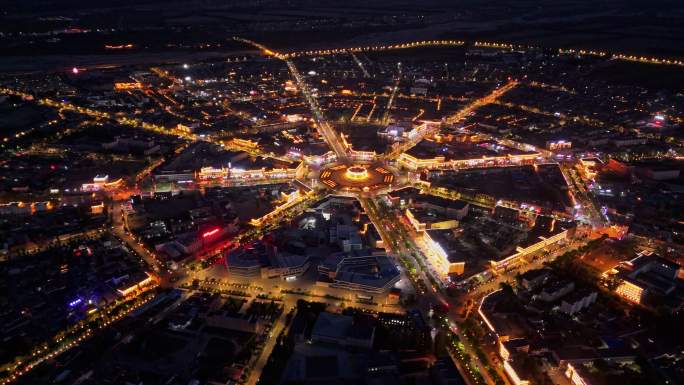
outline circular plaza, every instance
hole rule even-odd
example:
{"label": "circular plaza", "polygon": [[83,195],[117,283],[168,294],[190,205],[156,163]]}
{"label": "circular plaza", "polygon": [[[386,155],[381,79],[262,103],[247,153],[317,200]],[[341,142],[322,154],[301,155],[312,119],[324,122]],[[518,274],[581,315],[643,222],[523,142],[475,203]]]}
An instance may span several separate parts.
{"label": "circular plaza", "polygon": [[395,180],[395,174],[382,164],[353,164],[349,165],[341,164],[336,164],[322,169],[319,178],[320,182],[331,189],[350,192],[368,192],[390,187]]}

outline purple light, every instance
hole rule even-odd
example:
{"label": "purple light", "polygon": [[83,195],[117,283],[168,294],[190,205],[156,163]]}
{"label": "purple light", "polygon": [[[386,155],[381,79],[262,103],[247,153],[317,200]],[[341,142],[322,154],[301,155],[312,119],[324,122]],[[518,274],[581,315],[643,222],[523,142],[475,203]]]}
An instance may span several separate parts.
{"label": "purple light", "polygon": [[70,302],[69,303],[69,307],[74,307],[82,302],[82,300],[81,298],[77,298],[77,299]]}

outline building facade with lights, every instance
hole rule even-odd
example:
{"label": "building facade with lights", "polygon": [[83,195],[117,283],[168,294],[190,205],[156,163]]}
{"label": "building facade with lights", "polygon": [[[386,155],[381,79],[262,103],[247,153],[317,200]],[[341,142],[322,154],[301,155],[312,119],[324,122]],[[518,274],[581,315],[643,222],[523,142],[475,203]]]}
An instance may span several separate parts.
{"label": "building facade with lights", "polygon": [[391,289],[400,279],[399,271],[392,261],[385,253],[364,249],[332,254],[319,264],[318,271],[323,280],[318,280],[317,285],[339,288],[355,291],[360,291],[372,293],[384,293]]}
{"label": "building facade with lights", "polygon": [[511,164],[517,165],[532,164],[541,154],[536,153],[513,155],[508,155],[496,157],[486,157],[471,159],[459,159],[447,160],[445,156],[439,155],[432,158],[419,158],[404,152],[398,157],[398,164],[403,167],[409,170],[428,169],[441,169],[460,168],[464,169],[473,168],[498,166]]}
{"label": "building facade with lights", "polygon": [[646,305],[648,297],[664,297],[669,295],[675,291],[677,287],[680,274],[682,267],[676,263],[656,255],[641,254],[630,261],[623,262],[613,271],[608,273],[613,275],[618,279],[619,283],[615,291],[619,296],[628,301],[637,304]]}

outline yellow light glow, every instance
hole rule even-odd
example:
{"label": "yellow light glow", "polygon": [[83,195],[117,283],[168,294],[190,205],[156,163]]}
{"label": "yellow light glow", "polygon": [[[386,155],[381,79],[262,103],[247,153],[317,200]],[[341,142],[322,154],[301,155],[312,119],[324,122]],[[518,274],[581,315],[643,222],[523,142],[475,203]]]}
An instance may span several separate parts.
{"label": "yellow light glow", "polygon": [[368,179],[369,175],[368,176],[368,171],[365,167],[356,165],[358,166],[352,166],[347,169],[345,173],[345,177],[350,180],[359,181],[365,180]]}

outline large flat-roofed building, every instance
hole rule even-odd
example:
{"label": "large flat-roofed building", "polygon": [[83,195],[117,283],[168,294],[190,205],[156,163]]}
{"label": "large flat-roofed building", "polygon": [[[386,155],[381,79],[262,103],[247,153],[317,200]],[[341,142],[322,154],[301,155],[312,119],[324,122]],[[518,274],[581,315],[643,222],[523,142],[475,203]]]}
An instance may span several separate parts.
{"label": "large flat-roofed building", "polygon": [[421,194],[420,190],[411,187],[392,192],[389,196],[390,201],[396,206],[405,209],[416,210],[420,209],[433,212],[453,219],[460,220],[464,218],[469,212],[470,206],[467,202],[459,200],[449,199],[427,194]]}
{"label": "large flat-roofed building", "polygon": [[347,252],[351,250],[360,250],[363,246],[362,238],[357,227],[353,225],[343,224],[338,224],[335,226],[331,226],[330,231],[330,243],[337,243],[343,251]]}
{"label": "large flat-roofed building", "polygon": [[424,140],[416,146],[400,155],[397,160],[399,165],[409,170],[428,169],[468,168],[489,167],[502,165],[521,164],[528,164],[535,160],[540,154],[534,151],[518,151],[511,149],[516,154],[508,153],[510,154],[487,156],[485,155],[469,159],[453,159],[451,153],[446,154],[442,150],[444,145],[440,143]]}
{"label": "large flat-roofed building", "polygon": [[230,274],[242,277],[261,277],[261,267],[267,265],[267,258],[265,250],[261,250],[262,244],[255,247],[240,247],[237,249],[229,251],[225,256],[227,268]]}
{"label": "large flat-roofed building", "polygon": [[396,284],[400,278],[399,270],[384,252],[367,249],[331,254],[317,267],[321,277],[319,284],[351,290],[378,293],[386,292]]}
{"label": "large flat-roofed building", "polygon": [[285,279],[296,277],[302,275],[310,266],[310,261],[308,257],[303,255],[281,252],[279,252],[269,259],[270,265],[264,270],[262,270],[262,275],[266,274],[268,278],[275,278],[277,277]]}
{"label": "large flat-roofed building", "polygon": [[459,275],[464,273],[466,263],[463,257],[455,247],[451,247],[455,244],[455,234],[453,230],[449,229],[432,229],[424,232],[423,237],[424,242],[427,248],[426,253],[427,259],[432,269],[441,277],[445,278],[451,274]]}
{"label": "large flat-roofed building", "polygon": [[453,217],[459,220],[466,216],[468,214],[469,204],[463,201],[443,198],[436,196],[423,194],[411,199],[411,203],[412,207],[432,210],[441,214]]}
{"label": "large flat-roofed building", "polygon": [[302,275],[310,267],[310,259],[306,256],[283,252],[279,252],[276,247],[259,242],[257,242],[248,246],[235,249],[228,252],[225,257],[227,268],[230,273],[240,277],[267,278],[279,278],[286,279]]}
{"label": "large flat-roofed building", "polygon": [[678,277],[682,267],[678,264],[656,255],[644,255],[642,254],[631,260],[620,264],[615,270],[616,276],[620,282],[616,290],[617,294],[628,301],[639,304],[646,304],[648,296],[657,296],[664,297],[669,295],[675,291],[677,287],[682,285],[681,281]]}
{"label": "large flat-roofed building", "polygon": [[457,219],[441,216],[429,209],[411,208],[407,208],[405,211],[405,215],[416,231],[424,231],[430,229],[449,229],[457,227],[459,223]]}

